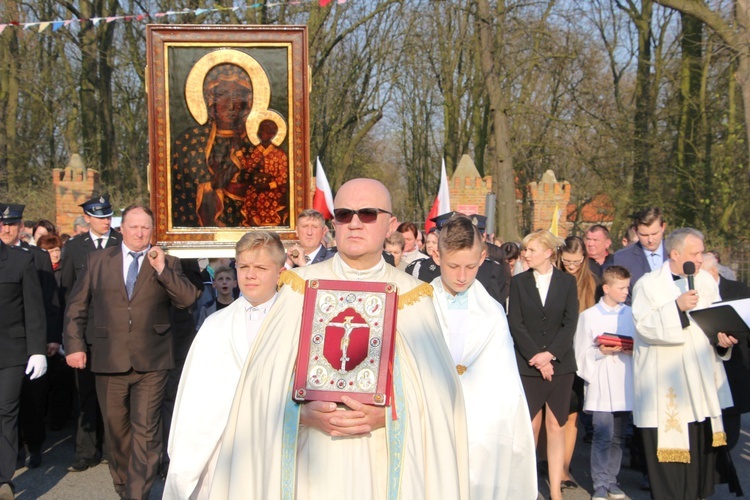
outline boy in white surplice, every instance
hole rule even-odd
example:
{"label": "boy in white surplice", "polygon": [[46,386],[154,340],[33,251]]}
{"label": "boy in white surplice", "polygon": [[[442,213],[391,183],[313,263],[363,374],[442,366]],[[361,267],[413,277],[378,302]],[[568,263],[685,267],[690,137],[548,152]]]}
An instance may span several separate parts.
{"label": "boy in white surplice", "polygon": [[625,304],[629,292],[630,274],[624,267],[613,265],[603,271],[603,297],[597,304],[583,312],[579,318],[574,344],[578,374],[586,383],[584,411],[592,415],[594,431],[590,462],[594,491],[593,500],[626,498],[617,483],[617,476],[620,470],[627,423],[634,402],[632,345],[610,346],[600,344],[597,338],[604,333],[614,334],[632,339],[635,331],[631,308]]}
{"label": "boy in white surplice", "polygon": [[438,254],[435,258],[441,269],[441,275],[432,282],[435,291],[433,298],[444,336],[455,364],[464,394],[468,427],[471,498],[492,499],[531,499],[537,497],[537,484],[533,434],[528,409],[517,368],[512,342],[504,310],[476,279],[477,272],[486,255],[480,232],[467,216],[454,216],[442,227],[438,240]]}

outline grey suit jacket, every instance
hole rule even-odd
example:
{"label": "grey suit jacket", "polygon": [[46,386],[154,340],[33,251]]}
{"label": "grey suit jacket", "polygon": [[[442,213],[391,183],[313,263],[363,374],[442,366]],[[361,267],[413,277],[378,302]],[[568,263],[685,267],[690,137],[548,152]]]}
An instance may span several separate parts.
{"label": "grey suit jacket", "polygon": [[65,322],[65,343],[67,353],[86,352],[86,342],[84,338],[89,317],[89,309],[93,309],[93,328],[89,329],[88,341],[91,345],[91,370],[96,373],[124,373],[132,369],[143,372],[170,369],[174,367],[174,353],[170,317],[170,305],[186,309],[196,301],[200,293],[184,275],[179,259],[167,255],[165,270],[158,276],[145,255],[138,275],[132,298],[128,299],[123,276],[123,261],[121,245],[90,253],[82,273],[76,281],[68,300]]}

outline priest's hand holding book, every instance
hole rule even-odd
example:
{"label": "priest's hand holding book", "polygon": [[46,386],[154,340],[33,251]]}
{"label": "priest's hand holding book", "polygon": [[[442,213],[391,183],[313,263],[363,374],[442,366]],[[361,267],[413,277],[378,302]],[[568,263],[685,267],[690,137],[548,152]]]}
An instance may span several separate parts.
{"label": "priest's hand holding book", "polygon": [[717,335],[717,345],[722,348],[726,349],[738,343],[738,340],[734,337],[723,332],[719,332]]}
{"label": "priest's hand holding book", "polygon": [[374,430],[385,426],[385,408],[363,404],[350,397],[342,396],[342,402],[348,409],[340,409],[336,403],[320,401],[310,401],[302,405],[299,424],[314,428],[333,437],[350,437],[368,434]]}

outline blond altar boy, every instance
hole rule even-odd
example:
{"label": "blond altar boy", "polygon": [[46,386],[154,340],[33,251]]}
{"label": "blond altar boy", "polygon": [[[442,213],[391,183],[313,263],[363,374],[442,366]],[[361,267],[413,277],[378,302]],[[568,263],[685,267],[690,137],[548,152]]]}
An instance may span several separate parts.
{"label": "blond altar boy", "polygon": [[241,297],[228,306],[207,317],[192,344],[180,381],[168,445],[171,461],[164,489],[164,499],[207,498],[218,453],[218,448],[230,411],[235,392],[245,360],[265,317],[276,300],[277,280],[287,258],[282,244],[275,232],[257,231],[243,235],[236,246],[236,266]]}
{"label": "blond altar boy", "polygon": [[625,493],[618,487],[617,478],[621,464],[623,448],[628,420],[634,402],[632,347],[600,345],[596,338],[605,333],[614,334],[633,339],[635,331],[631,308],[624,304],[629,295],[630,274],[627,269],[615,265],[603,270],[603,296],[597,304],[586,310],[580,315],[574,342],[578,375],[585,381],[584,411],[592,415],[594,434],[591,449],[591,472],[594,489],[593,500],[620,499],[625,498]]}
{"label": "blond altar boy", "polygon": [[433,300],[445,339],[456,367],[464,394],[468,427],[470,496],[479,499],[537,499],[537,486],[534,441],[528,409],[516,364],[513,346],[504,310],[489,294],[476,278],[477,272],[486,255],[480,232],[467,216],[455,216],[444,225],[439,235],[436,261],[440,266],[442,274],[431,283],[435,290]]}

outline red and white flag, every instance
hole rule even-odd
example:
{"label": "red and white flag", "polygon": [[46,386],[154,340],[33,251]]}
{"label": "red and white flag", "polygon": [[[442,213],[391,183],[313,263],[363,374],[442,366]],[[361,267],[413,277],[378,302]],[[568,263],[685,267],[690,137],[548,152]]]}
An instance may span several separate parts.
{"label": "red and white flag", "polygon": [[333,196],[327,179],[318,156],[316,159],[317,164],[316,169],[316,186],[313,201],[313,209],[314,209],[321,213],[326,220],[330,220],[333,216]]}
{"label": "red and white flag", "polygon": [[450,198],[444,158],[442,163],[440,183],[438,193],[425,221],[425,231],[428,231],[434,227],[435,227],[435,224],[431,219],[440,215],[450,212]]}

